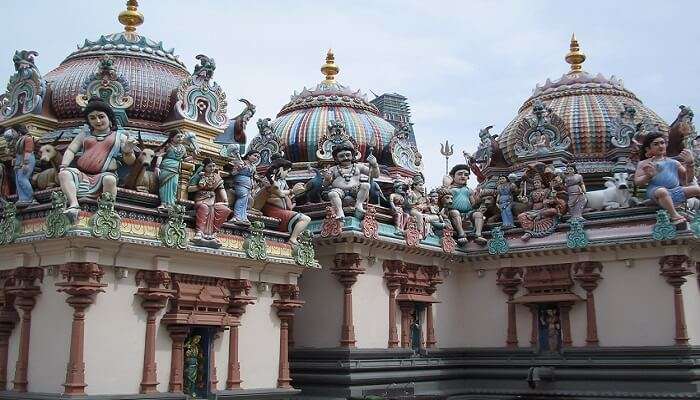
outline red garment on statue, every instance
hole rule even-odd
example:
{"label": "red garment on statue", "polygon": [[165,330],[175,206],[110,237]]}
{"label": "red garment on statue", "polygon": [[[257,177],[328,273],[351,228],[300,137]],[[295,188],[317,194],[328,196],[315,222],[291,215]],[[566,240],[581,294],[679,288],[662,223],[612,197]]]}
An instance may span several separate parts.
{"label": "red garment on statue", "polygon": [[268,203],[266,203],[261,210],[263,215],[281,220],[276,229],[281,232],[291,232],[295,223],[300,218],[301,214],[297,212],[280,208]]}
{"label": "red garment on statue", "polygon": [[202,232],[205,235],[212,235],[220,230],[221,226],[226,222],[231,212],[228,206],[222,203],[216,203],[212,206],[206,204],[202,202],[195,204],[196,212],[196,226],[197,230]]}

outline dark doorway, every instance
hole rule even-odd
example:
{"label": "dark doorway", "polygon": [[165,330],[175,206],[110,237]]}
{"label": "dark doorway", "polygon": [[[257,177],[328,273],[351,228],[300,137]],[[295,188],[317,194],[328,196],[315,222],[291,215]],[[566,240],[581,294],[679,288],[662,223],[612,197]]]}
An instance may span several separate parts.
{"label": "dark doorway", "polygon": [[207,398],[210,393],[210,356],[213,333],[213,329],[208,327],[193,327],[185,342],[184,349],[183,381],[184,383],[184,393],[192,398]]}
{"label": "dark doorway", "polygon": [[422,320],[423,312],[425,308],[424,304],[419,303],[415,303],[414,308],[411,314],[411,323],[410,327],[411,337],[411,346],[413,350],[417,352],[420,351],[423,345]]}

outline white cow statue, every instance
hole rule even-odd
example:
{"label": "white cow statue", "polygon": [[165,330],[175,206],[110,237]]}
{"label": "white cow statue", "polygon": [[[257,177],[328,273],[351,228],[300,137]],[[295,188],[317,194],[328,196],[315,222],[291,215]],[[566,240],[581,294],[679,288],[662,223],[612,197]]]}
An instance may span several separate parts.
{"label": "white cow statue", "polygon": [[632,196],[629,190],[628,182],[629,174],[624,172],[619,172],[610,177],[604,177],[605,183],[605,189],[586,192],[587,204],[586,208],[595,211],[614,209],[621,208],[626,208],[630,206],[630,200]]}

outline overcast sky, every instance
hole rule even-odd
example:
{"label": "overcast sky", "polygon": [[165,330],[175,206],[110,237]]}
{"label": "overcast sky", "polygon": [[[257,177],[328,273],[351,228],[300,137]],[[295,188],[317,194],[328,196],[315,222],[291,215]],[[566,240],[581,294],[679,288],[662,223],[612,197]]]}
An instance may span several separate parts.
{"label": "overcast sky", "polygon": [[[398,92],[409,98],[419,147],[425,158],[430,186],[438,184],[445,167],[438,142],[448,139],[455,144],[454,164],[462,150],[475,151],[479,127],[494,125],[493,132],[500,132],[514,116],[537,83],[558,78],[569,69],[563,58],[568,49],[570,35],[574,31],[587,58],[584,70],[623,78],[626,86],[669,123],[675,118],[679,103],[700,110],[700,88],[698,76],[698,53],[700,2],[692,1],[498,1],[288,1],[140,0],[140,9],[146,17],[138,32],[175,49],[191,71],[195,55],[203,53],[216,59],[215,79],[225,90],[229,99],[229,116],[234,116],[241,110],[237,98],[245,97],[257,105],[256,118],[274,117],[295,90],[315,85],[323,78],[319,70],[329,46],[334,49],[341,83],[368,93]],[[15,49],[38,50],[37,65],[43,74],[56,67],[82,40],[123,30],[116,17],[126,3],[121,0],[31,0],[2,0],[0,7],[3,29],[0,39],[0,84],[4,85],[14,71],[11,60]],[[258,133],[254,123],[248,129],[249,138]]]}

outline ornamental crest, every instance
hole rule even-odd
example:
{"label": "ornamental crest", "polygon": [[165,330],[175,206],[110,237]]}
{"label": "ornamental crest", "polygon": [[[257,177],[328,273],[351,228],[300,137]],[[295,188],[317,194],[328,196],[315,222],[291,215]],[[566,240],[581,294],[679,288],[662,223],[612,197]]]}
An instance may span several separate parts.
{"label": "ornamental crest", "polygon": [[676,226],[671,223],[670,218],[667,211],[663,210],[658,210],[657,213],[656,223],[653,228],[652,232],[652,236],[654,240],[669,240],[674,239],[677,235],[677,231]]}
{"label": "ornamental crest", "polygon": [[494,255],[502,255],[506,254],[509,250],[509,245],[504,236],[503,232],[500,227],[494,227],[492,230],[492,238],[488,240],[487,245],[488,250],[489,254]]}
{"label": "ornamental crest", "polygon": [[515,152],[518,157],[528,157],[548,155],[559,152],[563,152],[567,150],[571,144],[568,129],[564,120],[543,104],[542,100],[534,100],[532,115],[522,119],[518,124],[516,128],[516,137],[518,141],[514,148]]}
{"label": "ornamental crest", "polygon": [[326,214],[323,222],[321,231],[320,235],[325,238],[328,237],[335,237],[340,236],[342,232],[343,220],[338,218],[333,208],[327,205],[326,210]]}
{"label": "ornamental crest", "polygon": [[313,267],[315,264],[315,251],[312,242],[313,234],[309,230],[305,230],[300,234],[299,239],[299,244],[293,248],[293,255],[297,264],[308,267]]}
{"label": "ornamental crest", "polygon": [[97,210],[90,220],[91,234],[96,237],[115,240],[119,240],[121,237],[121,219],[115,210],[115,196],[108,192],[103,192],[98,199],[97,204]]}
{"label": "ornamental crest", "polygon": [[226,111],[227,106],[226,95],[218,84],[211,80],[215,69],[215,60],[204,55],[200,54],[195,57],[200,61],[200,65],[195,66],[194,73],[182,81],[176,92],[177,99],[175,109],[178,115],[188,120],[202,122],[219,129],[224,129],[228,122]]}
{"label": "ornamental crest", "polygon": [[611,121],[611,130],[610,132],[612,145],[618,148],[626,148],[630,146],[638,131],[637,126],[634,121],[635,120],[636,110],[632,105],[625,104],[624,109],[620,112],[620,116]]}
{"label": "ornamental crest", "polygon": [[52,208],[48,211],[46,219],[45,234],[47,238],[55,238],[64,236],[67,232],[71,225],[69,218],[65,215],[66,199],[62,191],[54,191],[52,194]]}
{"label": "ornamental crest", "polygon": [[376,219],[376,209],[374,205],[367,205],[365,214],[361,224],[363,234],[366,238],[373,239],[379,239],[379,228],[378,223]]}
{"label": "ornamental crest", "polygon": [[160,226],[159,235],[161,241],[166,247],[183,249],[187,248],[187,234],[186,225],[184,221],[185,210],[184,206],[177,204],[172,204],[168,210],[168,220]]}
{"label": "ornamental crest", "polygon": [[16,71],[10,78],[7,86],[7,90],[0,104],[0,119],[7,119],[17,116],[32,113],[39,114],[42,108],[43,99],[46,93],[46,83],[42,78],[40,73],[34,62],[34,58],[39,54],[35,51],[22,50],[16,51],[13,57],[14,66]]}
{"label": "ornamental crest", "polygon": [[17,213],[17,209],[14,203],[5,203],[4,206],[3,218],[0,224],[0,245],[9,244],[13,242],[20,235],[21,225]]}
{"label": "ornamental crest", "polygon": [[133,105],[133,97],[126,94],[129,90],[129,85],[127,80],[122,76],[118,76],[114,64],[114,59],[110,56],[105,54],[101,57],[97,72],[87,78],[82,85],[83,94],[76,96],[76,101],[79,106],[86,107],[90,98],[94,96],[98,97],[110,105],[113,109],[119,125],[125,126],[127,122],[126,110]]}
{"label": "ornamental crest", "polygon": [[251,225],[251,233],[244,243],[244,248],[248,257],[258,260],[266,260],[268,256],[267,246],[263,234],[264,224],[259,221],[253,221]]}
{"label": "ornamental crest", "polygon": [[260,152],[260,165],[270,165],[274,155],[282,156],[285,154],[281,149],[280,143],[274,132],[270,117],[264,119],[258,119],[257,125],[260,134],[251,140],[249,150],[253,151],[254,150]]}
{"label": "ornamental crest", "polygon": [[351,137],[346,131],[345,123],[341,120],[333,120],[328,123],[326,132],[318,139],[316,155],[320,161],[330,161],[333,159],[332,155],[332,151],[334,147],[348,142],[352,143],[355,149],[359,148],[355,139],[356,138]]}
{"label": "ornamental crest", "polygon": [[422,156],[415,145],[409,141],[409,126],[406,124],[401,124],[395,131],[390,141],[388,146],[391,157],[395,165],[416,173],[422,171],[424,166],[422,162]]}

